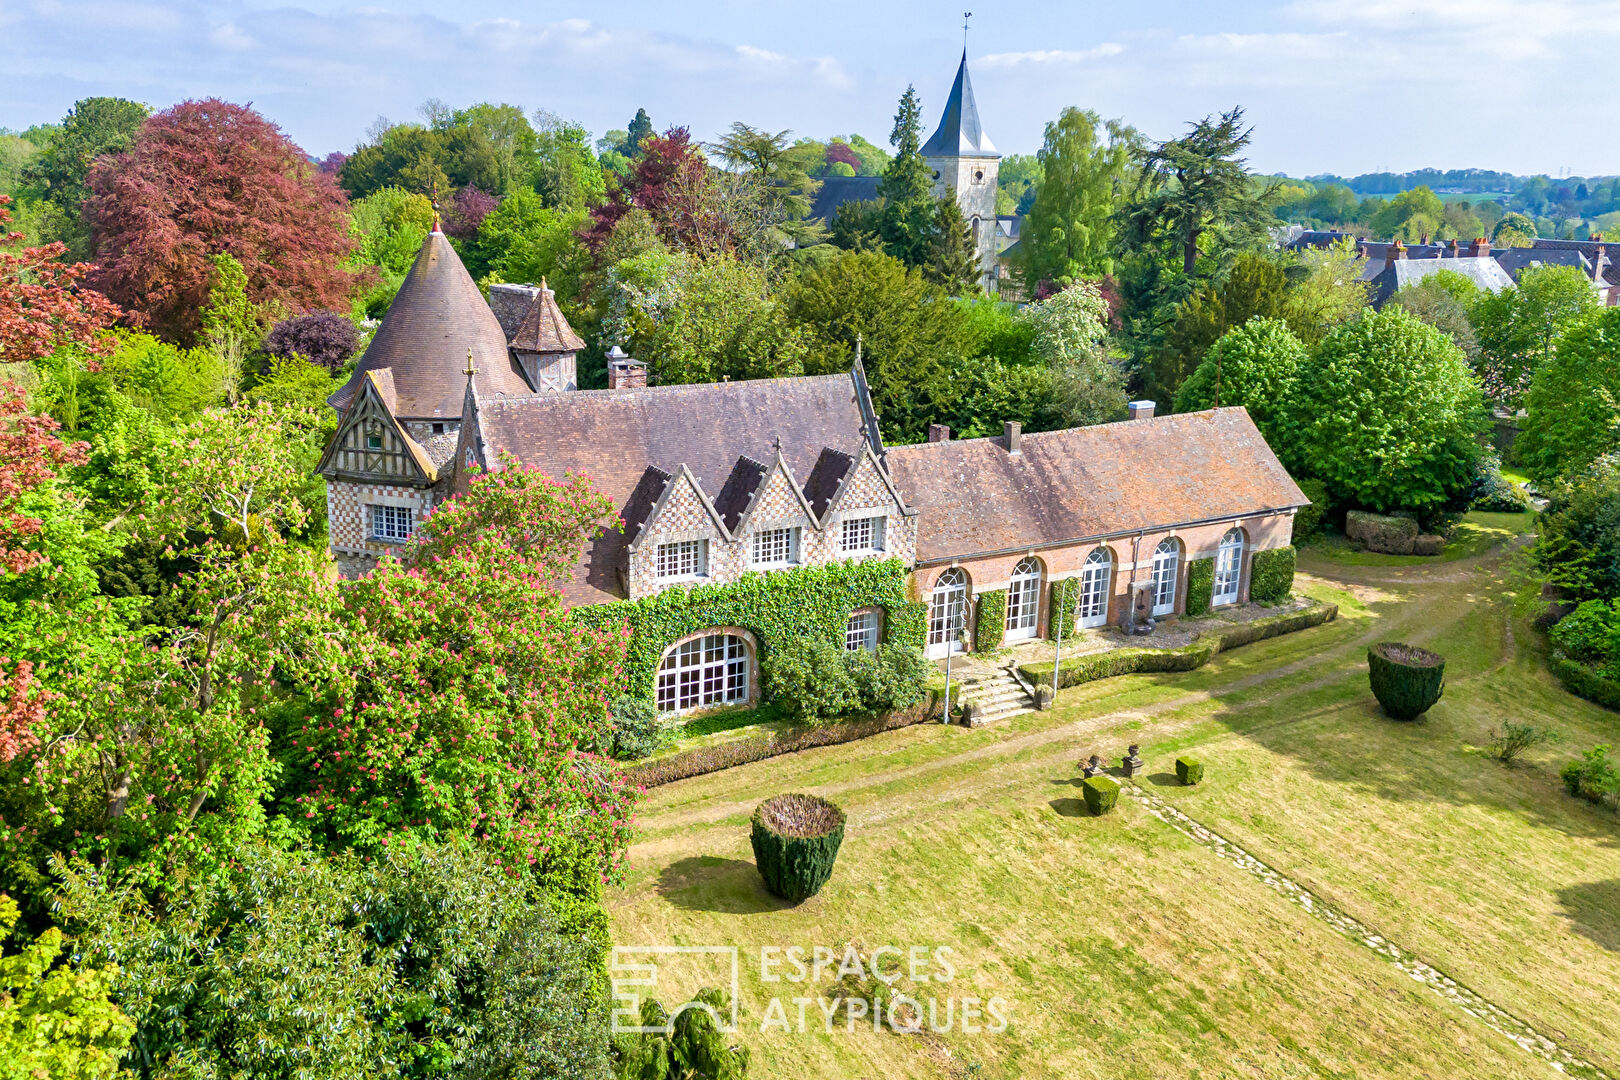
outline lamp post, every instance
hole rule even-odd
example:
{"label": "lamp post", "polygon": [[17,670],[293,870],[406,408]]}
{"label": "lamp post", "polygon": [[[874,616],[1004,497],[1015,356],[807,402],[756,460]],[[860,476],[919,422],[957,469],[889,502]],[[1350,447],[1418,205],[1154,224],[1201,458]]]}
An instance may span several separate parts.
{"label": "lamp post", "polygon": [[1056,621],[1056,630],[1054,636],[1054,668],[1052,678],[1052,699],[1051,706],[1055,708],[1056,699],[1059,687],[1059,672],[1063,629],[1066,621],[1061,596],[1063,591],[1062,586],[1068,579],[1061,582],[1054,582],[1052,618]]}
{"label": "lamp post", "polygon": [[951,723],[951,674],[952,658],[958,643],[963,641],[965,598],[960,608],[954,601],[946,601],[950,604],[946,616],[948,636],[945,675],[944,709],[942,722],[947,724]]}

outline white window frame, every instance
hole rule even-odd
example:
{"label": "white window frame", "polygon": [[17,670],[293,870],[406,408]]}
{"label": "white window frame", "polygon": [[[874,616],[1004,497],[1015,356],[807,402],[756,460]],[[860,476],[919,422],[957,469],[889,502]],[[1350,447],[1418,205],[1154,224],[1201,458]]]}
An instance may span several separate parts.
{"label": "white window frame", "polygon": [[1079,628],[1099,627],[1107,624],[1113,561],[1112,554],[1107,548],[1099,547],[1089,554],[1082,568],[1076,612]]}
{"label": "white window frame", "polygon": [[1211,605],[1215,607],[1238,603],[1245,545],[1243,531],[1235,526],[1223,535],[1216,556]]}
{"label": "white window frame", "polygon": [[415,508],[407,505],[372,503],[366,505],[366,526],[367,538],[372,541],[387,543],[404,543],[409,541],[415,530]]}
{"label": "white window frame", "polygon": [[1016,565],[1008,586],[1005,615],[1004,642],[1028,640],[1034,638],[1037,631],[1042,578],[1041,565],[1034,557],[1026,557]]}
{"label": "white window frame", "polygon": [[846,554],[860,554],[886,551],[886,515],[845,518],[841,523],[840,538],[840,552]]}
{"label": "white window frame", "polygon": [[706,576],[708,571],[708,540],[704,538],[690,538],[659,543],[654,550],[654,569],[656,579],[660,581],[692,580]]}
{"label": "white window frame", "polygon": [[796,526],[778,526],[754,531],[750,540],[750,564],[751,568],[766,569],[793,566],[799,562],[800,546],[800,528]]}
{"label": "white window frame", "polygon": [[850,651],[863,650],[874,653],[878,646],[881,623],[881,617],[878,609],[868,608],[852,611],[846,622],[844,641],[844,648]]}
{"label": "white window frame", "polygon": [[1180,546],[1174,538],[1167,538],[1156,547],[1152,557],[1151,581],[1153,586],[1153,604],[1151,615],[1155,617],[1174,613],[1179,582]]}
{"label": "white window frame", "polygon": [[742,703],[748,700],[753,676],[751,655],[747,642],[739,635],[716,632],[692,638],[671,647],[661,659],[655,681],[655,700],[660,713],[677,714],[700,708]]}
{"label": "white window frame", "polygon": [[960,653],[966,651],[958,630],[965,630],[968,581],[965,571],[953,567],[941,574],[930,594],[928,620],[927,654],[929,658],[940,658],[950,653]]}

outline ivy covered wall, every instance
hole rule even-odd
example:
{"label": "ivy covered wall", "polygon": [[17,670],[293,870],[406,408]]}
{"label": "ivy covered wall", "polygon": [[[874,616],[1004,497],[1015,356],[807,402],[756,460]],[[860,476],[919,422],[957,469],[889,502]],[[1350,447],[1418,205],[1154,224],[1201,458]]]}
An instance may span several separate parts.
{"label": "ivy covered wall", "polygon": [[973,645],[975,651],[988,652],[1000,648],[1004,641],[1007,593],[1005,589],[979,592],[977,599],[977,615],[975,619]]}
{"label": "ivy covered wall", "polygon": [[909,570],[898,558],[805,567],[763,574],[750,573],[734,583],[671,588],[652,596],[574,609],[571,617],[593,628],[609,629],[628,624],[631,634],[626,676],[628,692],[641,697],[652,695],[657,667],[667,646],[688,634],[718,626],[736,626],[749,630],[758,640],[762,668],[775,651],[797,638],[816,637],[842,645],[849,613],[858,608],[875,607],[883,609],[883,641],[923,648],[926,630],[925,605],[912,597]]}
{"label": "ivy covered wall", "polygon": [[1193,559],[1189,564],[1184,614],[1189,617],[1198,617],[1206,614],[1211,610],[1213,597],[1214,575],[1214,558],[1209,558]]}

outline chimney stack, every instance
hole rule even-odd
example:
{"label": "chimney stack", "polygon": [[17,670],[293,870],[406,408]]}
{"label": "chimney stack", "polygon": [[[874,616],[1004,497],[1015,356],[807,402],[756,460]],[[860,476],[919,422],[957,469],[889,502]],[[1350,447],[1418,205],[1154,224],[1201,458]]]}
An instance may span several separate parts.
{"label": "chimney stack", "polygon": [[1007,420],[1004,424],[1004,436],[1009,454],[1016,455],[1021,453],[1021,422]]}
{"label": "chimney stack", "polygon": [[1474,240],[1472,247],[1474,257],[1491,257],[1491,245],[1489,239],[1481,237]]}
{"label": "chimney stack", "polygon": [[1155,416],[1156,403],[1151,400],[1139,400],[1128,403],[1128,420],[1142,420],[1151,419]]}
{"label": "chimney stack", "polygon": [[945,442],[951,439],[951,430],[948,425],[932,423],[928,427],[927,438],[928,443]]}
{"label": "chimney stack", "polygon": [[614,345],[606,354],[608,370],[608,385],[610,390],[617,390],[635,388],[643,388],[647,386],[647,371],[645,362],[629,357],[618,345]]}
{"label": "chimney stack", "polygon": [[1448,257],[1452,258],[1456,258],[1460,257],[1460,242],[1458,238],[1453,238],[1448,242],[1449,253]]}
{"label": "chimney stack", "polygon": [[1397,237],[1390,245],[1387,252],[1387,259],[1392,260],[1405,259],[1407,256],[1407,250],[1404,244]]}

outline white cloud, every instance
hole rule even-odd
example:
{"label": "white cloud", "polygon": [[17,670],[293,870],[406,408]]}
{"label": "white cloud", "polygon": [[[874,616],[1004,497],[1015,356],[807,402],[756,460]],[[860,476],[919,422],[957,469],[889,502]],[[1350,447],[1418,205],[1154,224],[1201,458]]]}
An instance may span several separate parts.
{"label": "white cloud", "polygon": [[1082,50],[1045,50],[993,53],[974,60],[973,66],[987,69],[1008,68],[1026,65],[1076,64],[1119,55],[1125,51],[1125,46],[1115,42],[1105,42],[1091,48]]}

